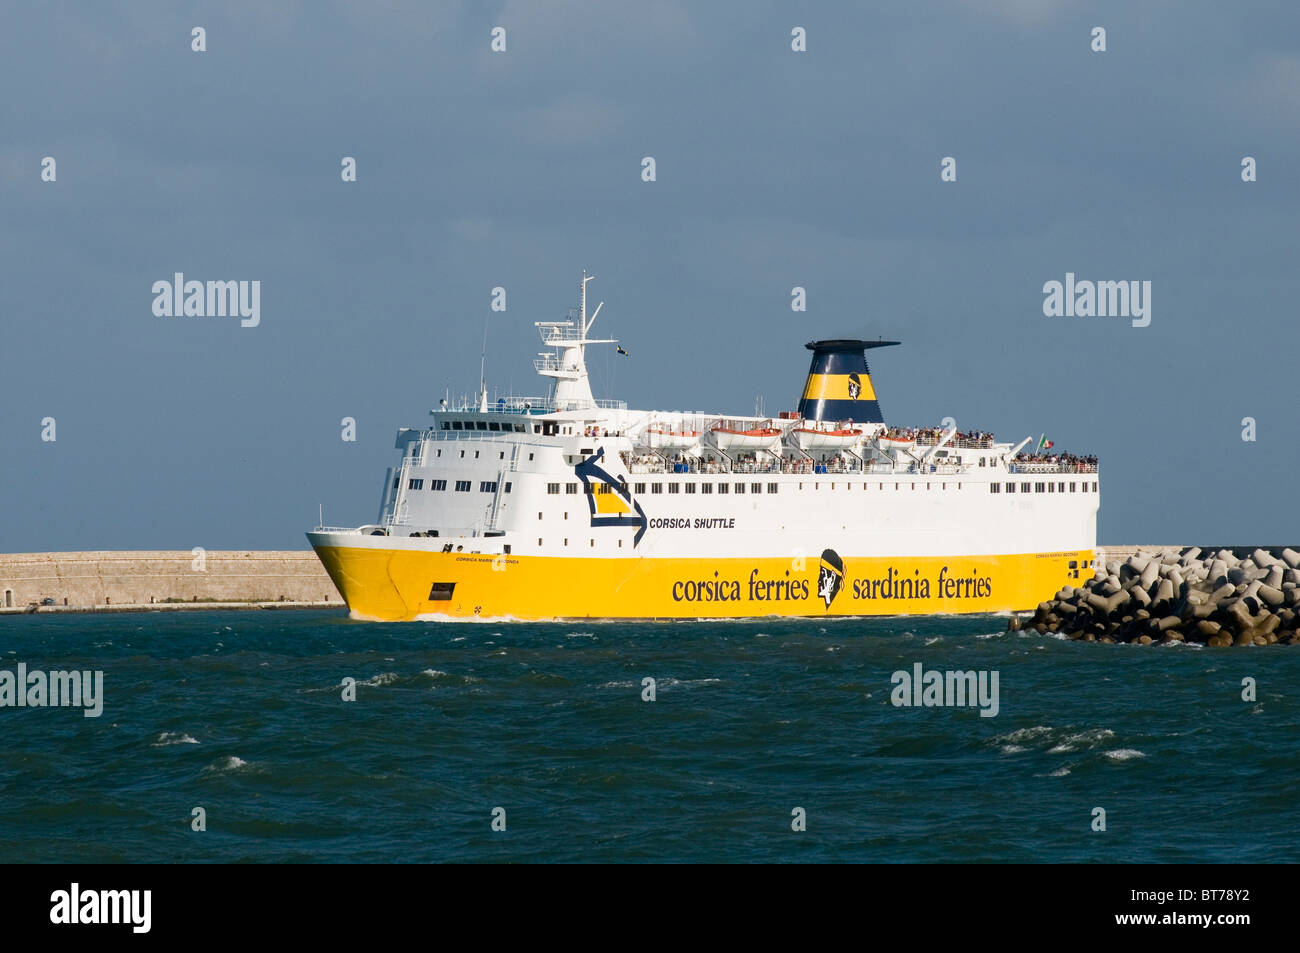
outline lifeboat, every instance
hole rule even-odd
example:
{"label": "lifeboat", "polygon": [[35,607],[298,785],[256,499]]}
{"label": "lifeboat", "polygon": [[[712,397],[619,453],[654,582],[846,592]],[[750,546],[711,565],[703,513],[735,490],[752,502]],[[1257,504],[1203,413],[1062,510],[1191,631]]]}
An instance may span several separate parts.
{"label": "lifeboat", "polygon": [[887,451],[894,450],[906,450],[914,448],[916,443],[915,439],[899,437],[890,437],[886,435],[881,435],[876,440],[877,445],[883,450]]}
{"label": "lifeboat", "polygon": [[685,449],[697,446],[702,436],[702,431],[690,430],[675,431],[664,428],[654,427],[644,431],[645,444],[654,449],[675,450]]}
{"label": "lifeboat", "polygon": [[713,441],[720,450],[754,450],[767,448],[782,435],[781,428],[767,427],[744,429],[716,426],[709,430]]}
{"label": "lifeboat", "polygon": [[821,428],[813,426],[792,427],[791,436],[796,446],[802,450],[829,449],[850,447],[857,443],[864,435],[864,430],[851,427]]}

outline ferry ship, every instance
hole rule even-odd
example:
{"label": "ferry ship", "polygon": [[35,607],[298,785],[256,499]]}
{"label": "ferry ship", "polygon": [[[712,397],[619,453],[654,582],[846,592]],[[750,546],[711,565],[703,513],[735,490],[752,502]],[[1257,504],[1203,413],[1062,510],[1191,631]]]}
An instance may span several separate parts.
{"label": "ferry ship", "polygon": [[354,527],[318,527],[307,536],[355,618],[374,620],[712,619],[775,616],[807,617],[999,612],[1032,608],[1065,585],[1089,578],[1095,547],[1100,475],[1094,458],[1026,451],[1032,437],[1015,445],[954,427],[903,429],[886,425],[865,355],[898,341],[837,339],[810,341],[811,365],[797,408],[770,418],[685,411],[630,410],[623,401],[594,399],[586,366],[586,348],[618,343],[590,336],[601,306],[588,316],[585,272],[577,306],[563,321],[535,322],[545,348],[533,365],[549,384],[547,396],[488,399],[486,386],[456,408],[441,400],[430,427],[398,430],[399,462],[387,471],[377,522]]}

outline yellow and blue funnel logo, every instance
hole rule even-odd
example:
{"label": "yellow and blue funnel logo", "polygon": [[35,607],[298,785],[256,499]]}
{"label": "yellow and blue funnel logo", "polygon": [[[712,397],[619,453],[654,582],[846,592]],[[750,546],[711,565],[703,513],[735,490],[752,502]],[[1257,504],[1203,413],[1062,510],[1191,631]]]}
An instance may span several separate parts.
{"label": "yellow and blue funnel logo", "polygon": [[895,345],[899,342],[869,341],[850,339],[812,341],[805,346],[813,352],[812,362],[798,409],[804,419],[815,421],[869,423],[884,423],[883,417],[865,358],[867,348]]}

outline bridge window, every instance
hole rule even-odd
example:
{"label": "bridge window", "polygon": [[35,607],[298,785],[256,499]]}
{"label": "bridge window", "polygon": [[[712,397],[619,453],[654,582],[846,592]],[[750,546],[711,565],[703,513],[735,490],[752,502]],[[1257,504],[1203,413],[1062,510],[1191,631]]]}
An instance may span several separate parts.
{"label": "bridge window", "polygon": [[561,485],[557,482],[547,484],[547,493],[550,495],[558,495],[560,486]]}
{"label": "bridge window", "polygon": [[661,494],[663,491],[663,483],[657,482],[651,484],[651,494]]}
{"label": "bridge window", "polygon": [[462,481],[456,481],[455,488],[456,492],[469,492],[471,488],[471,481],[464,480]]}
{"label": "bridge window", "polygon": [[701,484],[700,492],[703,494],[712,494],[713,488],[713,484],[709,482],[706,482]]}
{"label": "bridge window", "polygon": [[408,482],[408,489],[413,490],[418,490],[423,488],[423,479],[412,478]]}
{"label": "bridge window", "polygon": [[746,491],[746,484],[742,482],[735,483],[735,494],[744,494]]}
{"label": "bridge window", "polygon": [[504,488],[504,493],[510,493],[512,489],[512,482],[506,482]]}
{"label": "bridge window", "polygon": [[1076,482],[1070,482],[1069,487],[1069,491],[1073,493],[1077,491],[1076,488]]}
{"label": "bridge window", "polygon": [[1016,484],[1010,482],[1005,484],[1005,491],[1008,493],[1016,493]]}
{"label": "bridge window", "polygon": [[480,484],[480,492],[490,492],[495,493],[497,489],[497,481],[482,481]]}
{"label": "bridge window", "polygon": [[436,479],[431,481],[430,490],[433,491],[445,491],[447,486],[447,481],[444,479]]}
{"label": "bridge window", "polygon": [[720,494],[729,494],[729,484],[725,483],[719,483],[717,491]]}
{"label": "bridge window", "polygon": [[634,494],[641,495],[645,494],[646,490],[646,483],[638,483],[634,484]]}
{"label": "bridge window", "polygon": [[445,431],[450,429],[450,423],[447,421],[441,421],[441,429]]}
{"label": "bridge window", "polygon": [[762,483],[752,483],[750,488],[752,493],[757,494],[762,494]]}
{"label": "bridge window", "polygon": [[463,430],[463,425],[461,421],[457,420],[451,422],[451,429],[456,431]]}
{"label": "bridge window", "polygon": [[493,421],[488,423],[488,429],[491,431],[500,431],[500,422]]}
{"label": "bridge window", "polygon": [[1030,493],[1030,483],[1026,482],[1022,482],[1020,488],[1022,493]]}
{"label": "bridge window", "polygon": [[566,494],[575,495],[579,492],[579,484],[575,482],[566,484]]}
{"label": "bridge window", "polygon": [[693,494],[697,492],[697,485],[693,481],[685,483],[685,492],[688,494]]}
{"label": "bridge window", "polygon": [[676,494],[680,493],[680,485],[678,481],[673,481],[668,483],[668,494]]}
{"label": "bridge window", "polygon": [[990,493],[1000,493],[1000,484],[996,483],[989,483]]}
{"label": "bridge window", "polygon": [[483,421],[477,421],[475,425],[477,430],[482,431],[487,430],[487,422]]}
{"label": "bridge window", "polygon": [[767,492],[770,494],[776,494],[778,490],[779,483],[772,482],[767,484]]}

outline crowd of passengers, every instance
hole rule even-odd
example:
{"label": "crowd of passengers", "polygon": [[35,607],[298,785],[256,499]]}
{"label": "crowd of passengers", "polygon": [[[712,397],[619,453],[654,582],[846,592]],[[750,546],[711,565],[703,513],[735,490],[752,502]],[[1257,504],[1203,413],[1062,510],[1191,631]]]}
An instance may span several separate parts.
{"label": "crowd of passengers", "polygon": [[[883,436],[888,439],[904,441],[915,441],[922,444],[933,444],[942,439],[947,433],[946,429],[941,427],[932,427],[928,428],[889,428]],[[950,443],[962,447],[989,449],[993,448],[993,434],[989,432],[975,431],[956,431]]]}
{"label": "crowd of passengers", "polygon": [[1014,458],[1013,463],[1018,465],[1031,464],[1043,464],[1055,466],[1065,471],[1080,472],[1097,472],[1098,460],[1097,455],[1078,455],[1062,452],[1053,454],[1041,453],[1021,453]]}

